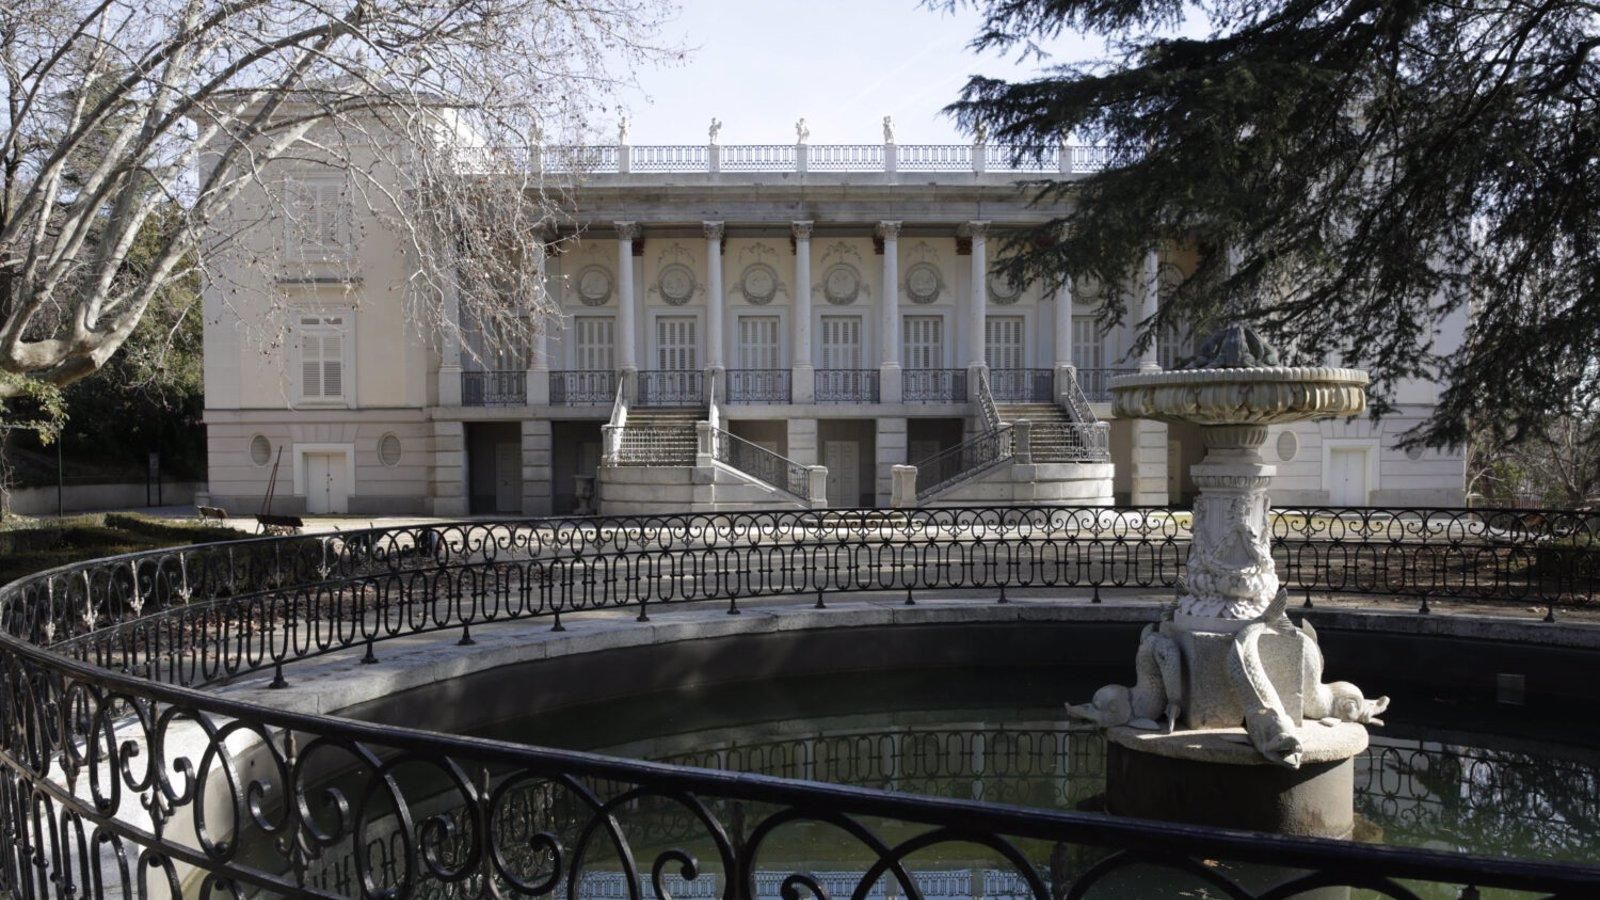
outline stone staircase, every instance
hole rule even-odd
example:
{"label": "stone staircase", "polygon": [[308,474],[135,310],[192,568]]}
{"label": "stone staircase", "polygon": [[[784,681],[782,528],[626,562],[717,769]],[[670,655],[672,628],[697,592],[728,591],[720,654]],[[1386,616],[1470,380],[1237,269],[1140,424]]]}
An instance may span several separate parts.
{"label": "stone staircase", "polygon": [[1076,460],[1068,428],[1073,421],[1065,410],[1053,403],[1010,403],[997,406],[1002,421],[1013,423],[1025,419],[1032,423],[1031,445],[1033,461],[1039,463],[1071,462]]}
{"label": "stone staircase", "polygon": [[698,408],[635,408],[629,411],[622,433],[620,463],[626,465],[671,466],[693,466],[696,460],[697,442],[696,423],[705,418],[705,411]]}

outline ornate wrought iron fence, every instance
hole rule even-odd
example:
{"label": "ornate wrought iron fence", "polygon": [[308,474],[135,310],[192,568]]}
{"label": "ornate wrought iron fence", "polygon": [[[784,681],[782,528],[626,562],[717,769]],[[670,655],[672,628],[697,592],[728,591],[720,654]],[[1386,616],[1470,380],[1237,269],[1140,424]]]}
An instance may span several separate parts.
{"label": "ornate wrought iron fence", "polygon": [[519,370],[497,370],[493,371],[465,371],[461,372],[462,386],[462,404],[468,407],[526,405],[526,372]]}
{"label": "ornate wrought iron fence", "polygon": [[965,403],[968,398],[968,372],[964,369],[903,369],[902,374],[902,397],[905,402],[938,403]]}
{"label": "ornate wrought iron fence", "polygon": [[727,403],[789,403],[791,396],[792,374],[790,369],[729,369],[727,373]]}
{"label": "ornate wrought iron fence", "polygon": [[[156,882],[175,895],[263,893],[288,896],[502,894],[535,895],[613,876],[663,895],[667,868],[693,883],[703,871],[733,897],[755,896],[757,874],[787,868],[781,836],[816,822],[840,828],[861,846],[861,893],[887,878],[914,897],[920,855],[957,845],[987,847],[1034,899],[1087,890],[1131,866],[1161,866],[1236,897],[1290,896],[1293,887],[1351,883],[1404,898],[1400,879],[1589,896],[1600,890],[1600,869],[1238,833],[1059,811],[1036,810],[617,760],[272,709],[205,693],[200,687],[260,672],[283,679],[289,662],[404,637],[488,624],[625,606],[643,619],[652,605],[713,601],[734,612],[747,596],[947,588],[1059,587],[1170,586],[1182,570],[1188,516],[1166,509],[1006,508],[878,512],[725,514],[439,524],[178,548],[68,566],[0,587],[0,889],[20,897],[142,895]],[[1592,512],[1405,509],[1275,510],[1271,523],[1279,575],[1293,590],[1380,593],[1432,601],[1593,604],[1600,581],[1600,524]],[[679,842],[662,844],[635,828],[665,807],[686,811],[703,863]],[[307,878],[312,863],[348,852],[355,863],[345,890]],[[533,785],[540,830],[524,833],[505,824]],[[389,842],[391,863],[382,867],[364,849],[372,839]],[[1287,886],[1264,888],[1257,865],[1273,866]],[[781,883],[810,887],[809,875],[791,869]],[[1077,864],[1054,867],[1061,846]]]}
{"label": "ornate wrought iron fence", "polygon": [[814,394],[816,402],[825,403],[879,402],[880,394],[880,372],[876,369],[816,369],[814,375]]}
{"label": "ornate wrought iron fence", "polygon": [[774,486],[804,501],[809,500],[809,468],[768,449],[720,429],[715,429],[712,434],[714,455],[716,459],[763,482]]}
{"label": "ornate wrought iron fence", "polygon": [[609,405],[616,394],[617,381],[616,373],[610,370],[557,370],[550,372],[550,392],[552,404],[576,406],[587,405]]}

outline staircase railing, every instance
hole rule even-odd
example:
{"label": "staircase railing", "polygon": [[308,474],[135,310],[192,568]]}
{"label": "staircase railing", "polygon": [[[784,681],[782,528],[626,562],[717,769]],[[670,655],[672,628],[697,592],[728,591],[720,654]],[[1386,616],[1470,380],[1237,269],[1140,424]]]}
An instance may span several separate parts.
{"label": "staircase railing", "polygon": [[1077,422],[1061,424],[1044,422],[1031,423],[1035,447],[1046,444],[1059,448],[1062,462],[1106,462],[1110,460],[1109,439],[1109,422]]}
{"label": "staircase railing", "polygon": [[773,486],[809,504],[810,486],[810,467],[794,461],[766,448],[719,428],[712,428],[713,455],[716,460],[760,481]]}
{"label": "staircase railing", "polygon": [[972,477],[1013,457],[1013,429],[1009,424],[997,429],[985,432],[963,443],[914,463],[917,473],[917,499],[921,501],[954,484]]}
{"label": "staircase railing", "polygon": [[602,426],[602,464],[615,465],[621,463],[622,453],[623,434],[628,413],[627,388],[627,372],[616,381],[615,394],[611,414],[606,424]]}
{"label": "staircase railing", "polygon": [[1075,372],[1074,377],[1067,379],[1067,383],[1060,399],[1060,403],[1065,409],[1072,421],[1080,423],[1094,423],[1098,421],[1090,406],[1088,398]]}
{"label": "staircase railing", "polygon": [[986,426],[986,430],[992,432],[1001,428],[1002,424],[990,385],[987,369],[979,368],[978,373],[978,404]]}

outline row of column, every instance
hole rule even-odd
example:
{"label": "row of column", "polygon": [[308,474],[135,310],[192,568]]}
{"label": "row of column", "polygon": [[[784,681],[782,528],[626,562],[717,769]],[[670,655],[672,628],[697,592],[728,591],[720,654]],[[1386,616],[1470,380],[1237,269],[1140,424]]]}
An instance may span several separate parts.
{"label": "row of column", "polygon": [[[795,244],[794,281],[796,286],[790,336],[796,383],[811,384],[812,362],[811,243],[813,221],[796,221],[791,224]],[[634,245],[642,232],[637,222],[616,222],[619,315],[616,335],[618,368],[637,371],[637,308],[633,265]],[[900,369],[901,335],[899,305],[898,239],[902,222],[881,221],[875,230],[882,241],[884,298],[880,308],[880,366],[887,371]],[[968,366],[986,366],[986,326],[988,307],[987,221],[972,221],[962,228],[971,241],[968,319],[969,346],[972,350]],[[705,358],[706,368],[724,368],[722,243],[726,229],[721,221],[702,222],[705,236],[708,298],[706,320],[708,335]],[[1058,370],[1073,367],[1073,291],[1070,278],[1055,294],[1055,365]],[[1145,255],[1139,279],[1140,295],[1139,320],[1144,321],[1156,316],[1159,291],[1159,253],[1153,246]],[[1140,369],[1159,367],[1158,343],[1152,339],[1137,358]]]}

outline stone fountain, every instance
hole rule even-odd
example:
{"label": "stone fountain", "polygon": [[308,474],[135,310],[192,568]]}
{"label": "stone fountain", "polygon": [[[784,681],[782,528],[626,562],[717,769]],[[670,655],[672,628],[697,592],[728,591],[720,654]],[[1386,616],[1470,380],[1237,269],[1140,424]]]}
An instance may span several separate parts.
{"label": "stone fountain", "polygon": [[1198,424],[1207,454],[1191,471],[1197,488],[1187,573],[1175,605],[1144,630],[1136,655],[1137,683],[1102,687],[1088,704],[1069,706],[1069,714],[1107,728],[1107,810],[1117,814],[1298,834],[1348,838],[1353,826],[1353,757],[1367,747],[1366,724],[1378,724],[1389,699],[1368,700],[1352,683],[1322,683],[1323,659],[1312,625],[1290,621],[1271,555],[1267,487],[1275,469],[1259,453],[1269,425],[1356,414],[1365,410],[1366,373],[1346,368],[1279,366],[1277,354],[1250,330],[1233,325],[1206,340],[1192,368],[1117,377],[1110,383],[1116,415]]}

